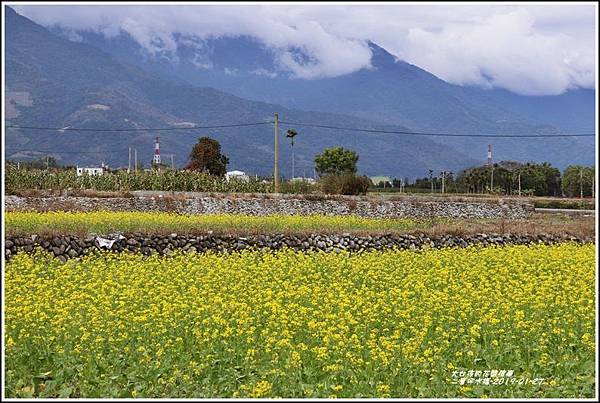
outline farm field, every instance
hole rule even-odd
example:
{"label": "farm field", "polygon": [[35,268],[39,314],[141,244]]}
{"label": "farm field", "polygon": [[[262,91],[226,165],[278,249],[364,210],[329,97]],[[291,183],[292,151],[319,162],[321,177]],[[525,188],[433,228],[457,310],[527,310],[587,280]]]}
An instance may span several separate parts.
{"label": "farm field", "polygon": [[67,171],[20,170],[10,166],[6,171],[5,187],[8,194],[14,193],[20,190],[40,190],[51,189],[55,190],[72,189],[94,189],[100,191],[162,190],[221,192],[267,192],[271,191],[272,184],[265,184],[260,181],[252,179],[248,182],[236,180],[227,181],[204,174],[194,172],[172,171],[166,171],[161,173],[140,171],[130,175],[123,171],[99,176],[77,176],[75,170]]}
{"label": "farm field", "polygon": [[[406,251],[370,252],[349,256],[334,253],[248,252],[230,254],[175,254],[169,257],[103,252],[62,264],[47,253],[20,254],[8,261],[5,268],[5,295],[6,397],[333,397],[594,397],[594,324],[595,245],[568,244],[523,246]],[[469,370],[496,375],[491,383],[506,379],[502,384],[460,385],[460,378]]]}
{"label": "farm field", "polygon": [[156,234],[183,233],[193,234],[211,231],[216,234],[224,233],[238,235],[275,233],[298,234],[315,232],[322,233],[380,234],[411,233],[467,235],[485,232],[489,233],[568,234],[576,236],[593,236],[595,229],[594,217],[571,217],[560,215],[550,215],[536,214],[527,219],[514,220],[490,219],[420,219],[410,218],[398,219],[364,218],[353,216],[325,216],[321,215],[301,216],[278,215],[260,216],[218,214],[212,215],[187,215],[171,213],[143,212],[110,212],[106,211],[92,212],[9,212],[5,212],[5,229],[7,235],[32,234],[73,234],[84,235],[90,233],[103,234],[117,232]]}

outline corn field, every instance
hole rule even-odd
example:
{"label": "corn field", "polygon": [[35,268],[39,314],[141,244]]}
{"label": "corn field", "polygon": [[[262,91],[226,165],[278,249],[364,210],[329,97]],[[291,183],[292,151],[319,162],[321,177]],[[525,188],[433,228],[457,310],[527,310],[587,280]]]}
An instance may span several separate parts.
{"label": "corn field", "polygon": [[123,191],[146,190],[212,192],[268,193],[273,191],[273,183],[264,183],[260,180],[251,179],[247,182],[233,178],[228,181],[224,179],[200,173],[183,171],[172,171],[127,173],[126,171],[119,171],[98,176],[91,176],[87,175],[77,176],[75,171],[53,171],[16,169],[8,166],[5,173],[5,189],[8,194],[14,193],[20,190],[56,190],[79,189],[91,189],[101,191]]}

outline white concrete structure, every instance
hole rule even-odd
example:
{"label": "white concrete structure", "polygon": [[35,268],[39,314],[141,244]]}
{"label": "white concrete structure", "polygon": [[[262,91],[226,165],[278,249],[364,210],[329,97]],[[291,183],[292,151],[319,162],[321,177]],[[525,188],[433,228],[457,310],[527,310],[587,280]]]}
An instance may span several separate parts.
{"label": "white concrete structure", "polygon": [[374,177],[370,177],[370,179],[374,186],[378,186],[379,183],[382,182],[384,183],[384,187],[387,187],[392,186],[392,179],[388,176],[372,176]]}
{"label": "white concrete structure", "polygon": [[249,177],[245,172],[237,170],[226,172],[225,177],[228,182],[231,178],[235,178],[242,181],[249,182],[250,178]]}
{"label": "white concrete structure", "polygon": [[314,178],[306,177],[297,177],[290,179],[290,182],[306,182],[310,184],[312,184],[316,183],[315,179]]}
{"label": "white concrete structure", "polygon": [[77,167],[77,176],[81,176],[85,174],[92,176],[99,176],[103,175],[104,169],[103,167]]}

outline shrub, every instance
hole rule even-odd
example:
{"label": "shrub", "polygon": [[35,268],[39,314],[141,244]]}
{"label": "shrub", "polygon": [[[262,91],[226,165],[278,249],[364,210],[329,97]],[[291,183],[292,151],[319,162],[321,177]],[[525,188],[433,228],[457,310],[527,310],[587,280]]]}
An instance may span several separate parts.
{"label": "shrub", "polygon": [[321,189],[324,193],[332,194],[353,195],[366,194],[371,183],[370,179],[365,176],[361,176],[350,173],[340,175],[332,174],[324,176],[320,181]]}
{"label": "shrub", "polygon": [[311,193],[315,191],[316,186],[311,183],[304,181],[283,181],[281,184],[280,193],[301,194],[307,194]]}

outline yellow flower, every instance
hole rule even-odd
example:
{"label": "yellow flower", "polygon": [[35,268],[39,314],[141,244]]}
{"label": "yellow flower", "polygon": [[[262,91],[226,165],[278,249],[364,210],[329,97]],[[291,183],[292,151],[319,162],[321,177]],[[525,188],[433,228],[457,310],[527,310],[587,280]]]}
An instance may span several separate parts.
{"label": "yellow flower", "polygon": [[271,391],[272,386],[268,381],[264,380],[262,380],[257,383],[252,390],[250,397],[257,398],[267,396]]}
{"label": "yellow flower", "polygon": [[389,385],[381,383],[377,385],[377,396],[381,398],[389,398],[391,389]]}
{"label": "yellow flower", "polygon": [[[29,395],[21,381],[43,374],[57,365],[67,365],[77,371],[77,393],[83,398],[115,392],[132,379],[145,385],[137,394],[171,398],[175,394],[252,397],[354,395],[386,397],[392,393],[408,397],[444,397],[450,388],[457,397],[471,396],[472,390],[449,384],[446,378],[460,367],[472,367],[476,356],[487,359],[489,365],[501,369],[500,344],[511,346],[510,358],[530,356],[530,365],[545,367],[557,395],[573,390],[585,391],[594,369],[567,372],[562,366],[569,362],[595,362],[595,247],[568,243],[557,245],[522,245],[493,248],[475,247],[422,250],[387,250],[348,255],[321,252],[301,253],[286,248],[278,252],[246,251],[239,253],[180,253],[177,249],[168,257],[125,253],[101,252],[64,264],[45,252],[19,253],[5,263],[5,356],[7,396]],[[66,390],[73,385],[53,371],[52,382],[57,391]],[[504,397],[514,392],[506,388],[494,389],[494,396]],[[91,222],[100,222],[113,216],[98,212]],[[41,214],[36,220],[60,221],[61,212],[53,219]],[[548,397],[550,388],[539,388],[539,397]],[[414,389],[415,381],[426,386],[417,393]],[[125,222],[132,217],[126,213],[119,217]],[[551,377],[561,375],[560,385]]]}

